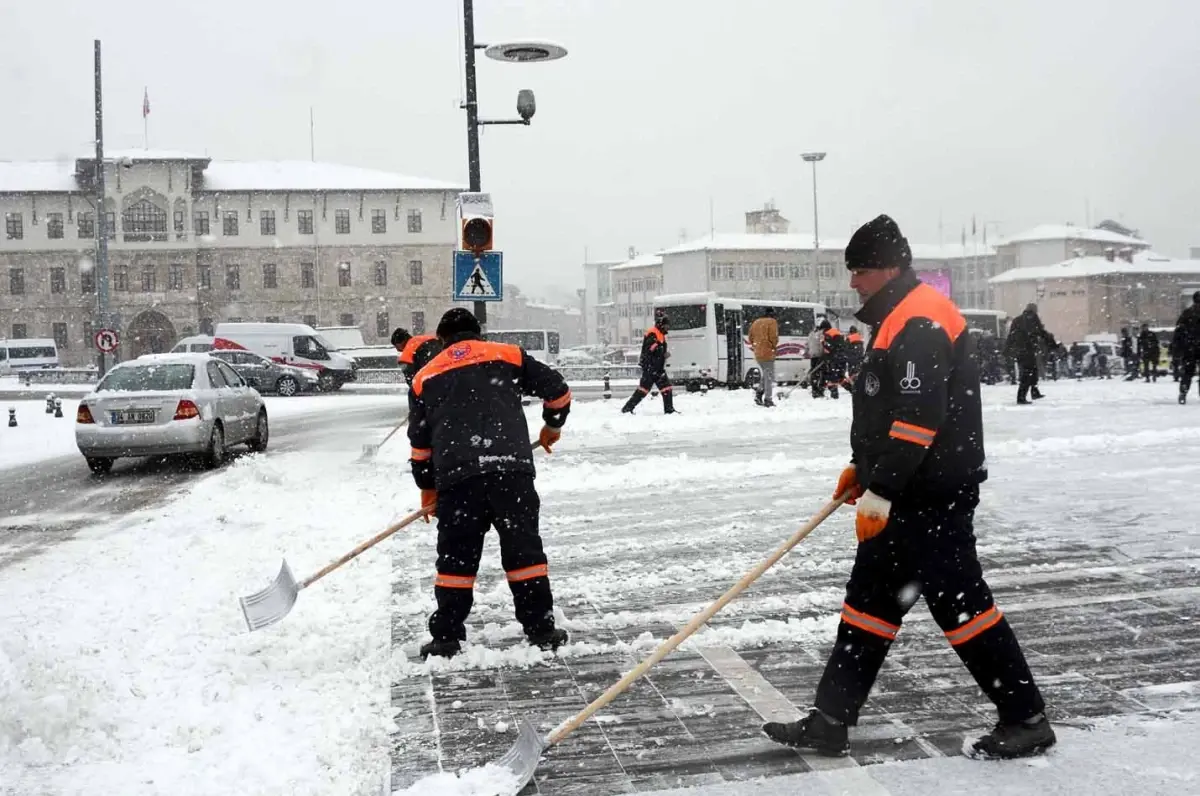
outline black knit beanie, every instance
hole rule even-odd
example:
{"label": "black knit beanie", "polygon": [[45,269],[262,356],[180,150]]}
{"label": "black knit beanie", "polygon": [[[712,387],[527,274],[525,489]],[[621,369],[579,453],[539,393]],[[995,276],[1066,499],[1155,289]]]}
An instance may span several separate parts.
{"label": "black knit beanie", "polygon": [[462,307],[456,307],[447,311],[442,317],[436,329],[437,337],[444,341],[461,334],[466,333],[477,335],[481,334],[481,326],[470,310]]}
{"label": "black knit beanie", "polygon": [[881,215],[862,226],[854,233],[845,251],[845,261],[847,269],[883,269],[895,267],[906,269],[911,268],[912,256],[907,240],[902,235],[897,223],[887,215]]}

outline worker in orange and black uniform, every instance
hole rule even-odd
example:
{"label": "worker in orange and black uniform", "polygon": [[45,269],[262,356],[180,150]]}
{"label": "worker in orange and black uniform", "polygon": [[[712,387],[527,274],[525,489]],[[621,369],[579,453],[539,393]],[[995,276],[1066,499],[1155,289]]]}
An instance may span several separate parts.
{"label": "worker in orange and black uniform", "polygon": [[465,636],[465,623],[473,604],[473,591],[486,533],[493,526],[498,532],[502,561],[513,597],[516,615],[530,643],[546,650],[556,649],[568,640],[566,631],[556,628],[546,555],[538,529],[540,501],[534,486],[535,471],[528,428],[521,402],[523,393],[543,399],[543,426],[537,442],[548,452],[558,440],[571,405],[571,393],[561,374],[512,345],[483,341],[479,323],[466,308],[453,308],[443,316],[436,331],[445,348],[416,373],[410,392],[409,434],[413,477],[422,493],[422,505],[438,516],[437,571],[434,588],[437,607],[427,623],[433,639],[420,648],[421,657],[458,655]]}
{"label": "worker in orange and black uniform", "polygon": [[856,377],[864,358],[864,341],[857,327],[852,325],[845,337],[844,352],[844,358],[849,377],[852,381]]}
{"label": "worker in orange and black uniform", "polygon": [[632,413],[641,400],[649,393],[651,387],[657,387],[663,398],[664,414],[674,414],[672,386],[666,374],[667,344],[666,338],[669,328],[669,320],[664,311],[655,310],[655,325],[648,330],[644,336],[639,360],[642,373],[639,385],[622,408],[621,413]]}
{"label": "worker in orange and black uniform", "polygon": [[824,387],[828,387],[830,391],[830,398],[839,399],[839,387],[843,382],[846,365],[845,336],[825,318],[820,327],[823,332],[822,343],[823,381],[822,394]]}
{"label": "worker in orange and black uniform", "polygon": [[391,335],[391,343],[398,353],[398,361],[407,382],[411,385],[412,380],[418,368],[414,368],[414,360],[417,349],[424,344],[437,342],[437,338],[432,335],[413,335],[407,330],[403,328],[396,328]]}
{"label": "worker in orange and black uniform", "polygon": [[997,707],[999,720],[991,732],[974,742],[972,756],[1009,758],[1037,754],[1056,743],[1041,696],[1015,636],[984,579],[976,548],[973,521],[980,485],[986,478],[979,372],[971,353],[972,337],[958,308],[937,290],[920,282],[911,268],[911,249],[893,219],[882,215],[856,231],[845,252],[852,285],[864,302],[856,317],[873,328],[867,353],[853,390],[852,457],[835,490],[857,504],[856,531],[858,544],[833,649],[817,689],[812,712],[797,722],[764,724],[764,732],[776,742],[833,756],[847,754],[849,726],[854,726],[907,611],[922,594],[932,615],[978,685]]}

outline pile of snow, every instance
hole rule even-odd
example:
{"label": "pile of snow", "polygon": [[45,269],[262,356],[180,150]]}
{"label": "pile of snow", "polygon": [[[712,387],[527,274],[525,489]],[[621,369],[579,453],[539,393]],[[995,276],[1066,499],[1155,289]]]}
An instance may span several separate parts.
{"label": "pile of snow", "polygon": [[[0,469],[31,464],[38,461],[79,454],[75,439],[75,421],[78,399],[62,398],[62,418],[45,413],[46,401],[16,400],[0,401]],[[8,427],[9,409],[15,410],[18,426]]]}

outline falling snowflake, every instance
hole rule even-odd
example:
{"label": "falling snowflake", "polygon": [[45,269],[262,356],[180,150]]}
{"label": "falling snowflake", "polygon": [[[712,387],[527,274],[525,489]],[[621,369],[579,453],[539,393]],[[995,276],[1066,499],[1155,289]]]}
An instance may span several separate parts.
{"label": "falling snowflake", "polygon": [[897,594],[897,602],[906,610],[914,604],[920,595],[921,587],[919,582],[913,581],[904,585]]}

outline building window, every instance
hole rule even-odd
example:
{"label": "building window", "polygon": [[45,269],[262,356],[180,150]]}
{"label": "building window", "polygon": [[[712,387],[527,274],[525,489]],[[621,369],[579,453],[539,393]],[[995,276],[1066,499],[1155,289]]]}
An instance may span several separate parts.
{"label": "building window", "polygon": [[356,325],[355,318],[353,314],[344,313],[339,315],[339,325],[350,327]]}
{"label": "building window", "polygon": [[183,234],[185,231],[185,222],[184,224],[185,215],[184,211],[176,210],[173,214],[173,224],[174,232],[178,234]]}
{"label": "building window", "polygon": [[276,216],[274,210],[262,210],[260,213],[260,234],[266,236],[274,236],[276,233]]}
{"label": "building window", "polygon": [[152,266],[142,268],[141,277],[141,290],[144,292],[156,292],[156,269]]}
{"label": "building window", "polygon": [[52,325],[52,334],[56,347],[61,350],[69,348],[68,328],[68,324],[64,322],[54,322]]}
{"label": "building window", "polygon": [[313,235],[313,211],[309,210],[298,210],[297,215],[298,233],[304,235]]}
{"label": "building window", "polygon": [[372,210],[372,234],[384,234],[387,230],[387,214],[385,210],[377,209]]}
{"label": "building window", "polygon": [[236,264],[230,264],[225,266],[225,285],[228,290],[241,290],[240,277],[240,266]]}
{"label": "building window", "polygon": [[312,289],[316,287],[315,267],[313,263],[309,263],[305,262],[300,264],[301,274],[301,287],[305,289]]}
{"label": "building window", "polygon": [[11,337],[14,339],[27,339],[27,326],[23,323],[14,323],[12,326],[12,332]]}
{"label": "building window", "polygon": [[277,268],[275,264],[264,264],[262,267],[262,284],[264,289],[277,289]]}
{"label": "building window", "polygon": [[425,313],[422,311],[414,311],[411,315],[410,331],[413,335],[424,334],[426,329],[425,324]]}
{"label": "building window", "polygon": [[65,268],[61,267],[52,267],[50,270],[50,292],[53,294],[60,294],[65,292],[66,284]]}
{"label": "building window", "polygon": [[130,206],[122,215],[124,237],[125,241],[165,241],[167,237],[167,220],[165,211],[159,208],[150,201],[145,199]]}
{"label": "building window", "polygon": [[420,209],[410,209],[407,213],[407,229],[409,233],[422,233],[422,215]]}
{"label": "building window", "polygon": [[381,287],[387,286],[388,282],[388,263],[385,261],[379,261],[374,264],[374,286]]}
{"label": "building window", "polygon": [[389,337],[390,331],[389,314],[386,312],[379,312],[376,316],[376,336],[385,339]]}
{"label": "building window", "polygon": [[128,291],[128,272],[126,266],[120,266],[113,269],[112,276],[112,289],[115,291]]}
{"label": "building window", "polygon": [[171,264],[168,268],[168,290],[173,291],[182,291],[184,288],[184,270],[182,264]]}
{"label": "building window", "polygon": [[47,235],[49,239],[64,239],[64,233],[63,214],[59,212],[47,213]]}
{"label": "building window", "polygon": [[194,233],[199,236],[206,236],[210,234],[210,220],[208,211],[196,211],[193,216]]}
{"label": "building window", "polygon": [[234,323],[239,323],[243,321],[243,318],[240,316],[230,316],[227,318],[227,322]]}
{"label": "building window", "polygon": [[23,295],[25,292],[25,276],[23,268],[10,268],[10,293],[13,295]]}
{"label": "building window", "polygon": [[81,267],[80,276],[81,294],[93,294],[96,290],[96,284],[94,268],[90,267],[85,268]]}
{"label": "building window", "polygon": [[349,210],[340,209],[335,211],[335,234],[350,234],[350,217]]}
{"label": "building window", "polygon": [[223,226],[223,235],[228,237],[231,236],[238,236],[239,232],[239,217],[237,211],[224,211],[222,216]]}
{"label": "building window", "polygon": [[318,319],[316,315],[308,314],[302,315],[302,322],[306,325],[312,327],[316,327],[318,324]]}
{"label": "building window", "polygon": [[81,239],[90,239],[95,237],[95,219],[91,212],[82,212],[77,215],[77,236]]}
{"label": "building window", "polygon": [[107,212],[104,214],[105,220],[105,234],[107,239],[115,239],[117,233],[115,212]]}
{"label": "building window", "polygon": [[199,330],[200,334],[208,336],[214,335],[213,334],[214,329],[213,318],[203,317],[199,319]]}
{"label": "building window", "polygon": [[207,290],[211,289],[211,267],[206,265],[197,266],[197,279],[198,289]]}
{"label": "building window", "polygon": [[91,321],[84,321],[82,324],[82,338],[85,349],[94,345],[94,329]]}
{"label": "building window", "polygon": [[6,235],[8,239],[13,240],[23,239],[23,218],[21,213],[6,213]]}
{"label": "building window", "polygon": [[338,283],[339,287],[350,287],[352,283],[351,264],[348,262],[343,262],[338,265]]}
{"label": "building window", "polygon": [[418,286],[423,284],[423,268],[422,261],[418,260],[409,261],[409,270],[410,284],[414,286]]}
{"label": "building window", "polygon": [[264,322],[269,323],[276,323],[280,322],[280,316],[265,316]]}

